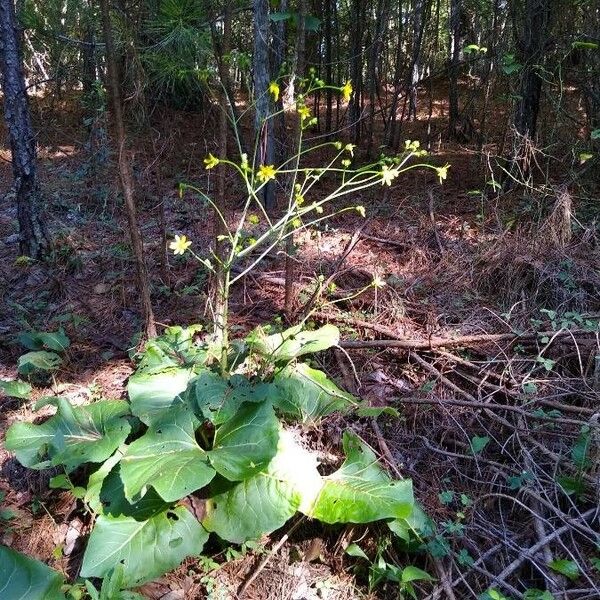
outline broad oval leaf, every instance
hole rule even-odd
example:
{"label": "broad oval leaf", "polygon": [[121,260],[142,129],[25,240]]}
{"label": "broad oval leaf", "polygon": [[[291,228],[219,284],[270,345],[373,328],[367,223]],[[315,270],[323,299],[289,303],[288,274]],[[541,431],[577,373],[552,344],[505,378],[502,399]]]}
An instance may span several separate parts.
{"label": "broad oval leaf", "polygon": [[15,398],[24,399],[29,399],[32,390],[32,386],[28,383],[20,380],[13,380],[9,381],[5,380],[0,380],[0,388],[7,396]]}
{"label": "broad oval leaf", "polygon": [[299,356],[324,350],[337,345],[339,341],[339,329],[329,324],[313,331],[303,331],[301,326],[296,326],[274,335],[267,335],[260,326],[245,339],[252,350],[275,361],[289,361]]}
{"label": "broad oval leaf", "polygon": [[141,437],[128,446],[120,463],[120,472],[127,498],[131,503],[137,495],[145,492],[145,488],[151,485],[165,501],[176,501],[207,485],[215,475],[215,471],[207,464],[208,460],[207,454],[196,442],[194,433],[198,423],[186,406],[181,406],[166,415],[163,420],[156,423]]}
{"label": "broad oval leaf", "polygon": [[321,371],[313,369],[304,363],[289,364],[275,376],[274,381],[279,391],[274,405],[286,415],[306,423],[315,421],[322,417],[337,411],[342,411],[358,403],[357,399],[339,388]]}
{"label": "broad oval leaf", "polygon": [[45,349],[58,352],[64,352],[70,345],[70,340],[65,334],[63,328],[56,332],[23,332],[19,334],[18,339],[21,344],[26,348],[30,350],[43,350]]}
{"label": "broad oval leaf", "polygon": [[86,406],[72,407],[65,398],[57,398],[58,409],[56,414],[43,424],[17,423],[11,426],[6,434],[5,447],[16,454],[17,459],[25,466],[36,469],[42,469],[52,465],[64,465],[66,470],[70,471],[87,462],[97,463],[105,461],[126,439],[131,429],[129,422],[125,417],[129,414],[128,403],[121,401],[101,401]]}
{"label": "broad oval leaf", "polygon": [[60,591],[64,580],[63,576],[40,561],[29,557],[4,546],[0,546],[0,599],[5,600],[64,600],[65,596]]}
{"label": "broad oval leaf", "polygon": [[85,503],[96,513],[114,516],[130,516],[139,521],[144,521],[162,512],[171,507],[172,503],[165,502],[152,488],[139,500],[133,503],[128,502],[120,474],[120,467],[119,462],[123,455],[120,449],[94,472],[90,475],[84,498]]}
{"label": "broad oval leaf", "polygon": [[290,432],[282,430],[280,434],[277,453],[265,472],[259,473],[251,478],[236,484],[220,479],[216,485],[211,485],[213,493],[206,503],[203,525],[224,539],[234,543],[241,543],[250,539],[255,539],[280,527],[299,510],[305,512],[311,507],[321,488],[322,481],[317,469],[317,458],[297,443]]}
{"label": "broad oval leaf", "polygon": [[164,413],[168,412],[173,405],[181,402],[179,395],[186,389],[190,380],[194,375],[193,370],[188,368],[171,368],[157,373],[142,371],[138,371],[129,378],[128,391],[132,413],[148,426],[161,419]]}
{"label": "broad oval leaf", "polygon": [[405,519],[410,516],[414,505],[412,482],[408,480],[392,480],[380,466],[374,452],[355,435],[346,431],[343,438],[343,443],[346,459],[339,470],[324,478],[323,486],[311,510],[307,515],[327,523],[336,523],[341,522],[364,523],[388,518]]}
{"label": "broad oval leaf", "polygon": [[166,328],[163,334],[147,342],[138,365],[138,370],[157,372],[172,367],[186,367],[204,364],[207,356],[206,349],[194,342],[194,335],[202,330],[202,326],[197,324],[188,327],[174,326]]}
{"label": "broad oval leaf", "polygon": [[37,372],[50,373],[56,371],[62,363],[62,360],[60,356],[54,352],[42,351],[34,351],[21,355],[18,360],[18,372],[22,375],[31,375]]}
{"label": "broad oval leaf", "polygon": [[187,556],[199,556],[209,535],[186,508],[179,506],[144,521],[138,521],[131,517],[115,517],[100,515],[97,519],[85,552],[81,572],[81,577],[105,577],[108,572],[119,564],[123,564],[123,584],[127,587],[134,587],[160,576],[179,565]]}
{"label": "broad oval leaf", "polygon": [[247,402],[253,402],[274,401],[277,397],[277,389],[274,385],[267,383],[254,384],[241,375],[235,375],[227,379],[214,372],[205,370],[197,377],[191,381],[184,395],[185,399],[199,417],[208,420],[215,425],[221,425],[234,416],[242,403]]}
{"label": "broad oval leaf", "polygon": [[211,462],[216,471],[229,480],[233,481],[244,480],[265,469],[276,453],[279,435],[279,423],[270,403],[264,402],[259,404],[249,403],[242,404],[234,416],[216,430],[214,439],[213,448],[208,454]]}

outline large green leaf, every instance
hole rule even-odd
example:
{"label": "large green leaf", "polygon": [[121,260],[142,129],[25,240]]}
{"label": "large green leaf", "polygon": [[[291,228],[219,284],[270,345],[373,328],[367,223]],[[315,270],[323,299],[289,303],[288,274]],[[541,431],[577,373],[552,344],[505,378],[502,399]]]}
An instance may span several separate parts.
{"label": "large green leaf", "polygon": [[53,352],[43,351],[34,351],[21,355],[18,360],[18,372],[22,375],[31,375],[37,372],[41,372],[45,374],[58,370],[62,362],[61,356]]}
{"label": "large green leaf", "polygon": [[411,480],[392,480],[380,466],[374,452],[355,435],[346,431],[342,442],[347,459],[339,470],[324,478],[323,486],[314,505],[308,515],[327,523],[349,522],[356,523],[364,523],[387,518],[406,519],[411,514],[414,503]]}
{"label": "large green leaf", "polygon": [[267,335],[263,329],[259,327],[245,339],[252,350],[275,361],[289,361],[301,355],[318,352],[337,345],[339,341],[339,330],[334,326],[329,324],[313,331],[303,331],[301,326],[296,326],[274,335]]}
{"label": "large green leaf", "polygon": [[195,441],[195,432],[198,422],[185,405],[173,409],[160,421],[151,426],[144,435],[129,445],[121,462],[120,473],[128,500],[132,502],[139,493],[144,494],[147,486],[152,486],[165,501],[176,501],[207,485],[215,475],[215,471],[207,464],[208,460],[207,454]]}
{"label": "large green leaf", "polygon": [[162,335],[147,342],[137,369],[149,372],[158,372],[170,367],[187,367],[204,364],[207,354],[206,349],[193,341],[196,333],[202,330],[202,325],[192,325],[185,328],[178,326],[167,327]]}
{"label": "large green leaf", "polygon": [[274,381],[279,390],[275,406],[285,414],[304,422],[310,422],[337,411],[341,411],[357,404],[357,399],[339,388],[321,371],[314,369],[303,363],[288,364],[284,369],[275,376]]}
{"label": "large green leaf", "polygon": [[135,587],[142,583],[158,577],[179,565],[187,556],[199,556],[209,535],[186,508],[179,506],[144,521],[138,521],[131,517],[115,517],[100,515],[97,519],[85,552],[81,572],[81,577],[103,577],[113,568],[122,563],[124,586]]}
{"label": "large green leaf", "polygon": [[68,472],[87,462],[97,463],[105,461],[127,437],[132,427],[125,417],[128,413],[128,403],[121,401],[101,401],[86,406],[72,407],[66,399],[59,397],[56,401],[58,409],[56,414],[43,424],[16,423],[7,430],[5,445],[8,450],[15,452],[18,460],[25,466],[36,469],[42,469],[52,465],[64,465]]}
{"label": "large green leaf", "polygon": [[274,401],[277,396],[277,389],[272,384],[264,383],[254,384],[245,377],[240,375],[235,375],[228,379],[225,379],[215,372],[205,370],[191,382],[185,394],[185,398],[199,417],[209,420],[215,425],[221,425],[234,416],[240,406],[244,402],[253,402]]}
{"label": "large green leaf", "polygon": [[0,388],[7,396],[15,398],[24,399],[29,399],[32,390],[32,386],[28,383],[17,379],[9,381],[5,380],[0,380]]}
{"label": "large green leaf", "polygon": [[43,350],[45,349],[57,352],[63,352],[70,346],[70,340],[65,334],[63,328],[56,332],[23,332],[19,334],[18,339],[21,344],[26,348],[30,350]]}
{"label": "large green leaf", "polygon": [[172,503],[165,501],[152,487],[139,499],[133,502],[129,502],[125,494],[125,490],[121,473],[121,466],[117,465],[111,471],[102,483],[99,497],[101,504],[101,513],[115,517],[123,516],[132,517],[139,521],[147,520],[171,507]]}
{"label": "large green leaf", "polygon": [[61,575],[40,561],[33,559],[4,546],[0,546],[0,599],[5,600],[64,600],[65,596],[60,592],[64,579]]}
{"label": "large green leaf", "polygon": [[270,403],[264,402],[259,404],[247,403],[242,404],[234,416],[220,427],[216,431],[212,450],[208,453],[213,467],[226,478],[233,481],[246,479],[265,469],[276,453],[279,434],[279,423]]}
{"label": "large green leaf", "polygon": [[141,421],[148,425],[158,422],[162,417],[173,405],[181,402],[179,395],[186,389],[190,380],[194,375],[192,368],[171,368],[157,373],[142,371],[138,371],[129,378],[128,391],[132,413],[138,417]]}
{"label": "large green leaf", "polygon": [[307,511],[318,494],[321,486],[321,478],[317,470],[316,458],[295,442],[291,433],[281,430],[277,453],[266,470],[246,480],[236,484],[221,479],[213,487],[213,493],[206,504],[206,512],[202,523],[208,530],[216,533],[222,538],[234,543],[241,543],[247,540],[257,538],[280,527],[299,510]]}

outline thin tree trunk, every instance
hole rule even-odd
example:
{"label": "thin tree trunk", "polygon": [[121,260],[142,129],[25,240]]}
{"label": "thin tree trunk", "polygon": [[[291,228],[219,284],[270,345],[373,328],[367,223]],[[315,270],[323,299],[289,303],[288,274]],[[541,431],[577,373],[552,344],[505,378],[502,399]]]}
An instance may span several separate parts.
{"label": "thin tree trunk", "polygon": [[[286,240],[285,277],[285,289],[284,310],[289,320],[293,314],[295,301],[294,287],[295,279],[295,260],[293,256],[295,248],[294,236],[293,232]],[[299,18],[297,35],[295,76],[300,79],[304,76],[305,67],[306,33],[305,21],[306,13],[306,0],[299,0]],[[299,152],[299,147],[301,136],[301,124],[295,114],[294,151]],[[291,174],[290,181],[288,185],[288,194],[292,193],[291,187],[293,184],[293,174]],[[296,168],[298,167],[299,155],[295,164]]]}
{"label": "thin tree trunk", "polygon": [[113,117],[118,155],[118,163],[121,186],[124,198],[132,247],[135,259],[138,289],[140,296],[141,309],[144,322],[144,332],[147,338],[156,337],[156,328],[151,301],[149,278],[145,261],[143,242],[138,225],[136,208],[134,196],[134,181],[128,152],[126,148],[126,140],[121,103],[119,79],[113,40],[108,0],[100,0],[106,50],[107,80],[113,108]]}
{"label": "thin tree trunk", "polygon": [[[274,161],[274,140],[273,123],[270,117],[270,112],[268,88],[270,80],[269,63],[269,5],[268,0],[254,0],[254,84],[255,110],[255,129],[258,142],[258,163],[264,165],[271,165]],[[271,212],[275,207],[275,198],[273,182],[269,181],[263,186],[263,201],[266,211]]]}
{"label": "thin tree trunk", "polygon": [[383,40],[389,19],[389,0],[378,0],[374,21],[374,35],[369,56],[368,69],[369,103],[369,124],[367,146],[367,156],[371,156],[375,123],[375,109],[376,97],[379,87],[379,83],[377,69],[378,59],[382,53],[383,45]]}
{"label": "thin tree trunk", "polygon": [[2,76],[2,87],[4,94],[4,114],[10,140],[13,173],[20,233],[20,253],[35,258],[41,258],[49,246],[46,232],[39,214],[40,192],[36,169],[37,164],[36,143],[31,121],[22,64],[22,58],[16,22],[13,0],[0,0],[0,68]]}
{"label": "thin tree trunk", "polygon": [[404,55],[402,47],[403,29],[403,0],[398,0],[398,5],[397,26],[398,34],[395,57],[392,101],[390,107],[386,130],[384,136],[384,144],[388,146],[392,145],[395,138],[396,130],[396,115],[401,91],[403,59]]}
{"label": "thin tree trunk", "polygon": [[520,92],[515,113],[515,126],[518,133],[531,139],[535,138],[543,80],[540,73],[539,64],[543,57],[550,30],[551,11],[553,0],[525,0],[525,12],[522,25],[522,32],[518,40],[519,54],[523,67],[521,75]]}
{"label": "thin tree trunk", "polygon": [[449,39],[449,66],[448,70],[449,78],[449,137],[452,139],[459,137],[459,121],[460,117],[458,87],[458,78],[461,47],[461,0],[450,0]]}
{"label": "thin tree trunk", "polygon": [[[221,237],[226,234],[226,225],[223,220],[226,213],[226,172],[225,165],[219,165],[217,176],[217,192],[215,200],[216,206],[214,213],[215,253],[217,257],[217,270],[215,280],[214,303],[214,332],[218,342],[222,344],[222,352],[226,354],[228,340],[227,321],[228,295],[225,266],[226,252],[225,240]],[[227,158],[227,149],[228,115],[230,115],[230,100],[227,92],[229,79],[228,67],[225,58],[230,53],[231,39],[231,14],[229,2],[225,1],[223,8],[223,34],[218,45],[217,60],[221,86],[219,97],[220,106],[218,132],[218,157]],[[225,357],[222,357],[222,364],[225,364]],[[216,39],[215,32],[212,37]]]}

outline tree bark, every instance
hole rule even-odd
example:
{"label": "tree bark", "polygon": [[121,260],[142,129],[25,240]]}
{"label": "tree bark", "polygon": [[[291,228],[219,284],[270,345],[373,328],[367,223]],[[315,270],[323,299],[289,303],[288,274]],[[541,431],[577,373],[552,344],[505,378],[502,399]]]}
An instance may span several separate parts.
{"label": "tree bark", "polygon": [[[269,61],[269,5],[268,0],[254,0],[253,4],[254,12],[254,68],[255,126],[256,137],[258,141],[257,149],[258,153],[257,157],[259,165],[271,165],[274,161],[274,137],[273,124],[270,114],[268,87],[270,82]],[[270,213],[275,207],[275,198],[273,182],[269,181],[263,187],[263,202],[266,210]]]}
{"label": "tree bark", "polygon": [[542,62],[550,31],[552,0],[526,0],[521,32],[517,40],[517,45],[519,49],[519,57],[523,67],[521,75],[519,101],[517,102],[515,114],[515,127],[518,133],[531,139],[535,138],[543,80],[540,74],[539,63]]}
{"label": "tree bark", "polygon": [[459,121],[460,117],[458,87],[458,80],[461,46],[461,0],[450,0],[449,39],[449,133],[450,139],[455,139],[460,138],[459,131]]}
{"label": "tree bark", "polygon": [[41,258],[47,250],[49,245],[44,225],[40,217],[40,191],[37,175],[37,164],[36,142],[31,122],[22,64],[22,58],[13,0],[0,0],[0,67],[2,78],[2,87],[4,95],[4,114],[10,140],[13,173],[20,233],[20,253],[35,258]]}
{"label": "tree bark", "polygon": [[143,242],[138,225],[136,205],[134,195],[134,180],[128,152],[126,146],[126,140],[122,110],[119,80],[109,9],[108,0],[100,0],[106,51],[107,81],[112,102],[114,127],[117,146],[120,181],[126,208],[130,237],[136,265],[137,281],[142,313],[144,321],[144,333],[148,339],[156,336],[156,328],[151,301],[149,279],[145,260]]}

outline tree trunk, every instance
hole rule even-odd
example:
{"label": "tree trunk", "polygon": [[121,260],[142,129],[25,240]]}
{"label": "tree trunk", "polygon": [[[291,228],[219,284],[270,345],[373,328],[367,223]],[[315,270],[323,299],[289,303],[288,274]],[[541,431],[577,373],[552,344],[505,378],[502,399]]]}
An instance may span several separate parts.
{"label": "tree trunk", "polygon": [[13,0],[0,0],[0,68],[2,76],[2,87],[4,95],[4,114],[10,140],[13,173],[20,233],[20,253],[35,258],[42,258],[49,244],[43,223],[39,216],[40,192],[36,169],[36,143],[31,121],[22,65],[22,57],[19,41]]}
{"label": "tree trunk", "polygon": [[365,4],[366,0],[353,0],[352,7],[352,16],[353,20],[352,33],[351,56],[351,78],[354,91],[350,100],[349,107],[349,113],[350,123],[353,133],[353,140],[356,145],[360,142],[361,134],[361,107],[362,85],[362,66],[363,58],[362,51],[364,28]]}
{"label": "tree trunk", "polygon": [[[271,165],[274,161],[274,139],[273,124],[270,114],[268,87],[270,82],[269,61],[269,5],[268,0],[254,0],[253,6],[254,12],[254,88],[255,106],[255,131],[258,142],[257,147],[257,157],[259,165]],[[263,202],[266,210],[270,213],[275,207],[275,198],[273,182],[269,181],[263,187]]]}
{"label": "tree trunk", "polygon": [[151,301],[149,279],[145,260],[143,242],[138,226],[136,206],[134,196],[134,181],[128,152],[126,148],[126,141],[121,102],[119,79],[110,18],[108,0],[100,0],[106,50],[107,81],[112,102],[114,126],[117,146],[120,181],[126,208],[130,237],[136,265],[137,281],[142,313],[144,321],[144,332],[147,338],[156,337],[156,328]]}
{"label": "tree trunk", "polygon": [[371,156],[375,123],[375,111],[376,96],[380,84],[377,70],[378,60],[382,52],[384,38],[389,19],[389,0],[378,0],[374,21],[374,30],[373,39],[369,55],[368,66],[367,70],[368,76],[369,102],[369,124],[367,146],[367,156]]}
{"label": "tree trunk", "polygon": [[460,138],[459,131],[459,121],[460,117],[458,87],[458,80],[461,46],[461,0],[450,0],[449,39],[449,67],[448,71],[449,75],[449,137],[452,139]]}
{"label": "tree trunk", "polygon": [[[227,319],[228,299],[228,284],[225,263],[227,251],[226,244],[222,238],[227,232],[224,220],[226,213],[226,165],[218,165],[217,182],[214,216],[215,253],[217,257],[214,297],[214,329],[215,337],[222,347],[222,365],[226,365],[226,357],[228,341]],[[227,146],[228,118],[231,114],[230,107],[231,101],[227,91],[229,87],[229,69],[226,58],[230,51],[231,39],[231,16],[230,5],[226,0],[223,7],[223,34],[219,41],[214,30],[212,39],[216,42],[218,68],[221,85],[219,100],[220,106],[218,128],[218,157],[227,158]]]}
{"label": "tree trunk", "polygon": [[523,66],[521,75],[519,99],[516,106],[515,117],[515,128],[520,135],[531,139],[535,138],[543,80],[540,74],[539,64],[543,59],[545,49],[550,31],[551,7],[554,0],[526,0],[521,33],[517,41],[520,61]]}

